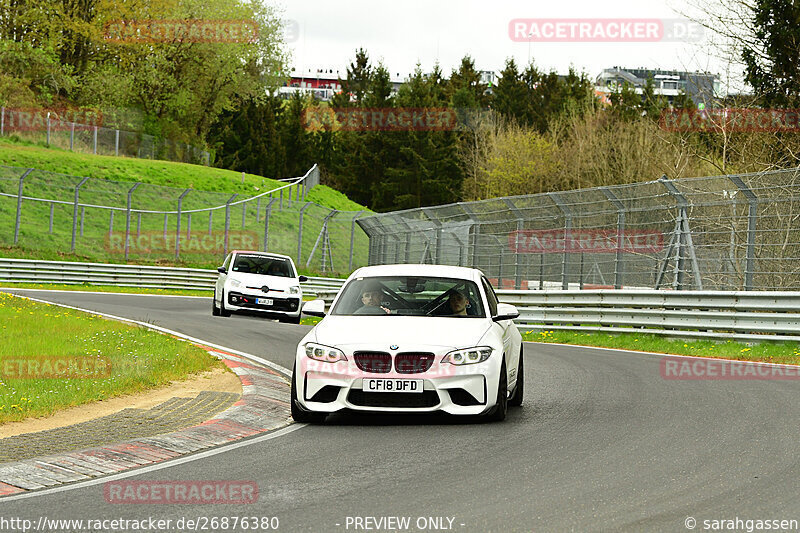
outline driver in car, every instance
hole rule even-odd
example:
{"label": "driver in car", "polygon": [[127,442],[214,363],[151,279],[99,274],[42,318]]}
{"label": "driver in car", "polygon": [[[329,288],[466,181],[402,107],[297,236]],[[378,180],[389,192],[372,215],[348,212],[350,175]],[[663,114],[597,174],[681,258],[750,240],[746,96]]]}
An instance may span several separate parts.
{"label": "driver in car", "polygon": [[361,293],[361,298],[362,306],[354,312],[354,314],[361,315],[369,315],[392,314],[392,311],[388,308],[382,305],[383,292],[377,286],[367,286]]}
{"label": "driver in car", "polygon": [[450,293],[447,306],[450,315],[457,316],[467,316],[467,310],[470,306],[469,299],[463,290],[455,290]]}

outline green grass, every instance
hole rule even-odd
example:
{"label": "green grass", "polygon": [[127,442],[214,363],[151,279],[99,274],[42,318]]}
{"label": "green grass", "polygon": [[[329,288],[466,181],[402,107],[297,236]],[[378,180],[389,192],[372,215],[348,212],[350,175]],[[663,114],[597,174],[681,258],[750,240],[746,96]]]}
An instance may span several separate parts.
{"label": "green grass", "polygon": [[[216,368],[224,368],[221,362],[199,347],[143,328],[104,319],[99,316],[34,302],[0,293],[0,330],[3,340],[0,344],[0,423],[48,415],[60,409],[164,386],[175,380],[185,379],[188,375]],[[18,361],[62,361],[77,357],[89,357],[102,363],[110,362],[110,373],[105,377],[20,379],[14,369],[18,367]]]}
{"label": "green grass", "polygon": [[692,340],[671,339],[652,334],[616,334],[576,332],[556,330],[523,332],[523,340],[542,343],[554,343],[611,348],[668,354],[722,358],[749,361],[789,364],[800,364],[800,344],[784,342],[766,342],[755,344],[748,344],[734,341]]}
{"label": "green grass", "polygon": [[[239,194],[239,200],[273,189],[282,183],[247,174],[243,184],[241,173],[197,165],[121,157],[85,154],[0,138],[0,165],[27,167],[79,176],[120,180],[128,183],[115,183],[91,180],[80,190],[80,201],[87,204],[124,207],[131,182],[143,182],[133,195],[133,208],[157,211],[171,211],[177,209],[177,196],[186,188],[194,189],[185,197],[182,208],[186,210],[224,205],[232,194]],[[82,236],[79,228],[74,252],[70,251],[72,238],[73,208],[68,204],[53,205],[53,232],[49,229],[50,205],[41,202],[23,201],[19,243],[13,246],[16,198],[0,195],[0,256],[65,261],[150,264],[204,268],[214,268],[222,263],[224,256],[222,245],[193,250],[184,243],[179,260],[174,257],[174,245],[162,245],[160,250],[130,249],[127,262],[122,251],[109,244],[109,229],[113,228],[114,237],[122,242],[126,224],[124,211],[116,211],[112,222],[109,210],[86,208]],[[307,201],[316,203],[304,209],[302,255],[297,268],[304,274],[321,275],[321,245],[310,262],[306,264],[319,234],[325,217],[331,209],[355,211],[334,216],[328,224],[334,265],[326,274],[338,277],[349,273],[350,235],[354,213],[365,209],[334,189],[319,184],[308,192]],[[289,199],[289,192],[285,190],[282,201],[275,192],[269,223],[269,251],[291,255],[297,262],[297,244],[301,202]],[[264,196],[259,210],[256,200],[230,209],[230,228],[233,233],[242,232],[248,237],[248,248],[263,248],[266,204],[272,199]],[[64,178],[34,171],[25,181],[25,195],[72,202],[78,178]],[[196,243],[211,229],[214,236],[223,234],[225,226],[225,209],[191,215],[191,235]],[[140,219],[135,213],[131,221],[131,234],[139,233],[163,240],[164,215],[144,213]],[[367,263],[368,237],[356,227],[354,267]],[[18,173],[0,170],[0,192],[16,195]],[[174,237],[177,227],[176,215],[167,216],[167,234]],[[184,213],[181,222],[182,236],[189,225],[189,217]],[[153,185],[168,185],[175,189],[163,189]],[[244,248],[233,243],[228,249]]]}
{"label": "green grass", "polygon": [[76,284],[61,284],[55,283],[51,284],[39,283],[22,283],[0,282],[0,287],[19,289],[35,289],[60,290],[90,292],[100,292],[142,294],[176,295],[187,296],[200,296],[207,297],[211,296],[213,289],[201,290],[189,290],[169,288],[164,289],[139,287],[122,287],[106,285]]}

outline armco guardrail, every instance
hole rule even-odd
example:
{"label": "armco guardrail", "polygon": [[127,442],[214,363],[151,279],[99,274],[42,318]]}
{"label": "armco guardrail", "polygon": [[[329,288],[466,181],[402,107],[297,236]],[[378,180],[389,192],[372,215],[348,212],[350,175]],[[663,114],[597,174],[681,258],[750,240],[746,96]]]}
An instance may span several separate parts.
{"label": "armco guardrail", "polygon": [[[731,339],[746,341],[800,341],[800,292],[743,292],[624,290],[561,290],[531,291],[497,290],[500,302],[515,305],[521,313],[515,322],[521,331],[560,330],[591,332],[653,334],[688,338]],[[332,302],[337,290],[318,291],[329,306]]]}
{"label": "armco guardrail", "polygon": [[[108,264],[46,261],[19,259],[0,258],[0,283],[24,283],[97,284],[134,287],[212,290],[218,274],[215,270],[118,264]],[[344,279],[310,277],[308,282],[302,284],[304,291],[315,293],[319,290],[338,290]]]}
{"label": "armco guardrail", "polygon": [[515,321],[521,330],[566,330],[592,332],[654,334],[689,338],[732,339],[751,341],[777,340],[800,341],[800,292],[736,291],[730,292],[694,291],[613,290],[532,291],[499,290],[498,295],[502,302],[517,305],[521,316]]}
{"label": "armco guardrail", "polygon": [[[744,291],[729,292],[705,291],[609,290],[497,290],[500,301],[518,306],[520,316],[515,322],[521,331],[556,330],[619,333],[645,333],[689,338],[732,339],[751,341],[800,341],[800,292]],[[0,258],[0,283],[19,282],[76,284],[88,283],[124,286],[211,290],[218,274],[214,270],[150,266],[61,262]],[[318,296],[330,304],[343,284],[343,279],[313,277],[303,284],[304,291]]]}

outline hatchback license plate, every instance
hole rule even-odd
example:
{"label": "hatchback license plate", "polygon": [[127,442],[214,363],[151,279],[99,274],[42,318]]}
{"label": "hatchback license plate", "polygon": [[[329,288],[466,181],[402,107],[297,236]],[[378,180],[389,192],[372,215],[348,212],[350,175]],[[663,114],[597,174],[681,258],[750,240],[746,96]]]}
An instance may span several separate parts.
{"label": "hatchback license plate", "polygon": [[259,298],[257,300],[257,304],[259,305],[263,305],[272,306],[273,304],[273,299]]}
{"label": "hatchback license plate", "polygon": [[364,378],[362,388],[364,392],[394,392],[423,393],[423,380],[419,379],[397,379],[375,378]]}

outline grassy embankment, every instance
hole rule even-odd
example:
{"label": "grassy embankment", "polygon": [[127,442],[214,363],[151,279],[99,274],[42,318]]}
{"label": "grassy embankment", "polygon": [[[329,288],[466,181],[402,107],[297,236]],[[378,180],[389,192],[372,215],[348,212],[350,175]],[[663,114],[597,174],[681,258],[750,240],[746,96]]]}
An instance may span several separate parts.
{"label": "grassy embankment", "polygon": [[[3,340],[0,344],[0,423],[47,415],[64,408],[168,385],[171,381],[184,379],[191,374],[225,366],[204,350],[191,344],[150,330],[105,319],[99,316],[34,302],[0,293],[0,330]],[[78,367],[90,369],[78,373],[83,377],[59,377],[57,363],[70,364],[80,360]],[[46,369],[52,369],[53,373],[42,374]]]}
{"label": "grassy embankment", "polygon": [[[283,185],[279,182],[261,177],[227,170],[189,164],[78,153],[0,137],[0,165],[33,168],[83,177],[102,178],[126,183],[115,185],[91,180],[80,192],[80,201],[87,204],[125,206],[128,188],[135,182],[143,182],[133,195],[133,209],[176,210],[178,195],[186,188],[192,189],[183,202],[183,211],[222,205],[235,193],[242,200]],[[70,252],[73,213],[71,205],[55,205],[53,231],[49,232],[49,204],[23,201],[19,246],[12,246],[17,199],[0,196],[0,256],[48,260],[123,263],[125,254],[109,240],[110,212],[87,207],[82,236],[78,236],[74,253]],[[318,275],[321,249],[317,251],[309,267],[304,266],[330,208],[345,211],[360,211],[365,209],[334,189],[321,185],[309,190],[306,200],[321,205],[306,208],[303,227],[303,256],[298,268],[302,273]],[[175,261],[174,246],[158,241],[159,248],[135,247],[130,250],[129,263],[172,265],[205,268],[217,267],[223,259],[221,250],[193,249],[189,242],[183,242],[180,260]],[[282,205],[277,193],[272,207],[269,230],[269,250],[296,257],[299,213],[303,203],[297,201],[295,190],[290,203],[288,190],[284,190]],[[230,227],[233,232],[248,232],[256,248],[263,243],[265,207],[270,198],[265,196],[257,213],[256,201],[247,203],[242,226],[242,204],[232,207]],[[335,269],[330,275],[345,275],[349,262],[350,222],[354,213],[345,213],[331,219],[329,230]],[[24,195],[54,198],[71,202],[74,196],[71,188],[78,180],[67,182],[34,172],[26,181]],[[140,227],[138,216],[132,217],[131,232],[152,236],[157,241],[163,233],[164,215],[143,214]],[[192,219],[191,235],[194,243],[208,234],[209,213],[195,213]],[[0,192],[16,195],[19,174],[0,170]],[[355,246],[355,265],[365,264],[368,238],[357,228]],[[223,209],[214,211],[210,226],[215,235],[223,233],[225,213]],[[112,229],[117,236],[125,233],[125,212],[116,211]],[[167,233],[174,240],[177,218],[171,214],[168,218]],[[184,215],[181,222],[182,236],[188,227],[188,217]],[[170,186],[173,190],[157,188],[150,185]],[[229,248],[235,248],[238,243],[234,240]]]}

